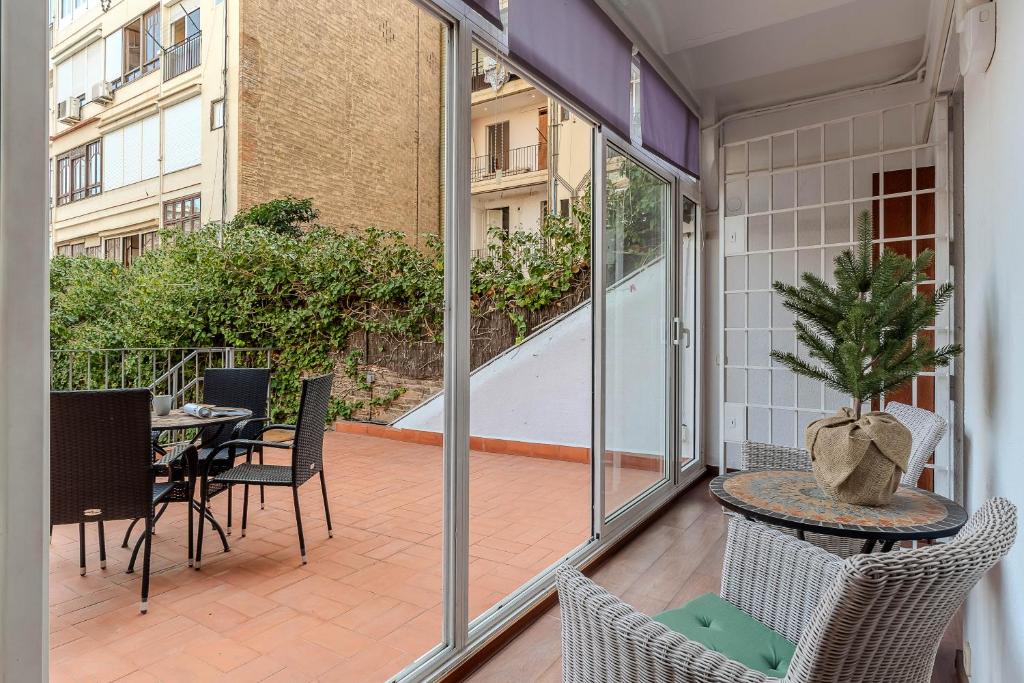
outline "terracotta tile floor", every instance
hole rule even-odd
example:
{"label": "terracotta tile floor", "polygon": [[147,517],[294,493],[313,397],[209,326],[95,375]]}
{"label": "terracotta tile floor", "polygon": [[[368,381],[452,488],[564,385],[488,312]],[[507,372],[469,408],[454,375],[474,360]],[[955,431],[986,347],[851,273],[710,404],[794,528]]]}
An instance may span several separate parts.
{"label": "terracotta tile floor", "polygon": [[[108,568],[100,570],[95,524],[87,528],[87,576],[79,576],[77,527],[56,527],[52,540],[50,575],[51,681],[311,681],[383,681],[439,642],[441,629],[441,451],[435,447],[333,432],[326,435],[324,461],[336,537],[328,540],[319,488],[314,480],[299,490],[310,564],[300,564],[289,490],[268,488],[266,510],[259,510],[257,493],[251,493],[248,536],[239,538],[241,490],[235,492],[235,528],[228,554],[207,526],[202,571],[187,568],[184,505],[174,505],[159,523],[153,551],[149,614],[138,613],[140,572],[125,574],[130,552],[119,547],[127,523],[107,524]],[[474,617],[584,541],[589,534],[589,465],[517,456],[475,453],[471,455],[471,554],[470,607]],[[617,505],[652,483],[652,472],[621,470],[617,489],[608,492],[609,505]],[[213,509],[223,524],[227,497],[214,498]]]}

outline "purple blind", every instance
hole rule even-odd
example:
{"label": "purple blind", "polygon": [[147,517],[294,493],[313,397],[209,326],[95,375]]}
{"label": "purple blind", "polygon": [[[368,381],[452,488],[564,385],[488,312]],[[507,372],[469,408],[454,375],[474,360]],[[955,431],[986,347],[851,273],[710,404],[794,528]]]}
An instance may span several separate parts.
{"label": "purple blind", "polygon": [[629,94],[632,43],[592,0],[515,0],[509,3],[508,30],[509,52],[516,58],[566,92],[600,122],[606,125],[628,140],[630,115]]}
{"label": "purple blind", "polygon": [[664,80],[644,58],[640,55],[641,125],[643,147],[692,175],[699,177],[699,155],[700,131],[698,118],[675,93]]}
{"label": "purple blind", "polygon": [[499,4],[500,0],[465,0],[466,4],[473,9],[496,25],[498,28],[502,28],[502,24],[500,16],[500,9]]}

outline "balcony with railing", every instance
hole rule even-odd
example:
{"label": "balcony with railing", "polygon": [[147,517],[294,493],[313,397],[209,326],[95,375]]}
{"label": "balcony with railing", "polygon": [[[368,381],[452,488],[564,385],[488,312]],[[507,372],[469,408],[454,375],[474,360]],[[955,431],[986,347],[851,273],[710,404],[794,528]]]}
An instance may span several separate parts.
{"label": "balcony with railing", "polygon": [[534,144],[474,157],[471,161],[471,181],[475,183],[483,181],[499,179],[508,176],[515,176],[546,170],[546,159],[542,151],[542,145]]}
{"label": "balcony with railing", "polygon": [[166,49],[164,56],[164,82],[170,80],[200,65],[201,61],[201,32],[198,32],[184,40]]}

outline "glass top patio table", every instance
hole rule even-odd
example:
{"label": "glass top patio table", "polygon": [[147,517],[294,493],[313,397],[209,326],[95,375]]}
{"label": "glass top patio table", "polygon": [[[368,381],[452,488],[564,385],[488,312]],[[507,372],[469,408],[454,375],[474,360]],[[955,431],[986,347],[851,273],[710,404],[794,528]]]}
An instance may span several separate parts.
{"label": "glass top patio table", "polygon": [[960,505],[935,493],[918,488],[901,487],[895,492],[889,505],[877,507],[861,506],[835,501],[821,490],[812,472],[784,470],[750,470],[721,475],[711,481],[710,490],[713,496],[726,507],[748,518],[796,530],[801,539],[806,532],[865,539],[864,552],[871,552],[876,542],[882,542],[884,551],[890,550],[898,541],[933,539],[951,536],[957,533],[969,516]]}

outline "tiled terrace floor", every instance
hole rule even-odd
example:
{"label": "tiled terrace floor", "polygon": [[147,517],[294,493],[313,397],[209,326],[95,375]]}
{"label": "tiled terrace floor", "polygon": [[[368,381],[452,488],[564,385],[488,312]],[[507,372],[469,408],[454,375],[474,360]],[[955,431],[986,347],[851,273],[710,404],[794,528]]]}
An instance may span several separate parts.
{"label": "tiled terrace floor", "polygon": [[[56,527],[52,540],[50,576],[51,681],[310,681],[383,681],[439,642],[441,630],[441,451],[435,447],[332,432],[325,436],[325,464],[335,537],[327,538],[320,492],[315,479],[299,490],[310,564],[301,566],[289,490],[267,488],[267,508],[260,511],[256,492],[251,493],[248,536],[239,538],[241,490],[235,492],[235,526],[230,553],[223,553],[217,536],[207,528],[202,571],[187,568],[184,505],[173,506],[159,523],[155,539],[149,614],[138,614],[140,572],[125,574],[130,552],[119,547],[127,523],[107,524],[108,568],[100,570],[95,524],[87,529],[87,576],[79,576],[77,527]],[[587,539],[590,524],[589,465],[519,456],[472,453],[471,458],[471,558],[470,606],[473,617]],[[650,483],[651,472],[623,469],[619,495],[632,495]],[[214,512],[223,523],[227,497],[214,498]],[[609,492],[609,504],[620,502]]]}

